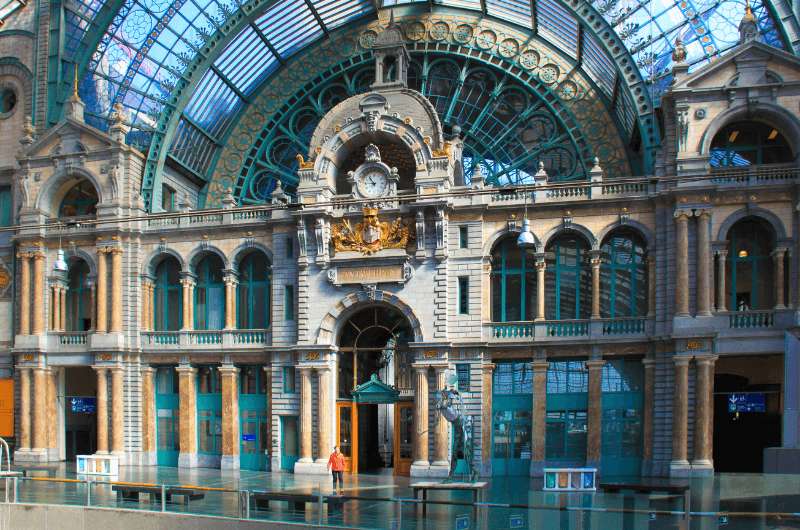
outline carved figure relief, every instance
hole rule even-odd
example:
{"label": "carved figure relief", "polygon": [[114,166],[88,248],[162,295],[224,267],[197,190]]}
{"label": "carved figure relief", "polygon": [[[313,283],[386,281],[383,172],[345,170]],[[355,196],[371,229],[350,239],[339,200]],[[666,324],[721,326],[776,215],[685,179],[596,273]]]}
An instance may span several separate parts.
{"label": "carved figure relief", "polygon": [[414,236],[407,224],[399,216],[394,222],[380,221],[377,208],[364,208],[362,222],[358,223],[353,227],[349,220],[344,219],[332,226],[331,238],[336,251],[354,251],[369,255],[384,249],[405,249],[409,241],[414,241]]}

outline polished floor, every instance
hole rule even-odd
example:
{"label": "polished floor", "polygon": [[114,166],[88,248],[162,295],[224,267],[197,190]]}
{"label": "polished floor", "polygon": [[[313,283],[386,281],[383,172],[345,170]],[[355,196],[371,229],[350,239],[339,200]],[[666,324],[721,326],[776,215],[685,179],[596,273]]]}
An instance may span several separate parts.
{"label": "polished floor", "polygon": [[[483,500],[487,504],[475,509],[471,504],[471,494],[467,492],[431,492],[425,516],[420,505],[414,502],[410,479],[383,473],[345,476],[345,489],[340,494],[346,501],[343,510],[335,514],[315,503],[307,503],[304,510],[298,510],[284,502],[272,502],[269,510],[245,509],[245,491],[272,491],[321,494],[323,499],[333,494],[330,477],[295,476],[289,473],[271,473],[247,471],[227,472],[211,469],[179,469],[167,467],[122,467],[119,477],[89,479],[76,475],[72,464],[19,466],[27,472],[18,485],[18,502],[86,505],[202,514],[373,529],[541,529],[661,529],[686,528],[683,496],[661,494],[557,493],[543,492],[541,482],[523,477],[493,478],[486,489]],[[722,474],[713,478],[690,481],[691,501],[690,528],[761,529],[800,528],[800,475]],[[202,499],[190,501],[188,506],[178,503],[150,503],[144,495],[140,501],[119,501],[112,490],[113,482],[193,486],[205,495]]]}

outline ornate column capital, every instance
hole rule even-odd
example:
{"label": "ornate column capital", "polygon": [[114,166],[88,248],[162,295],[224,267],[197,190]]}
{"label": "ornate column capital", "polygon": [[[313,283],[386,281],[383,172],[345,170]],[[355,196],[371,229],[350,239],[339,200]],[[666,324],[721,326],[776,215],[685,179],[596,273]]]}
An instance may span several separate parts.
{"label": "ornate column capital", "polygon": [[694,356],[695,362],[699,365],[713,365],[719,357],[717,355],[709,354],[699,354]]}
{"label": "ornate column capital", "polygon": [[606,360],[600,359],[590,359],[585,362],[586,365],[589,370],[595,370],[602,369],[605,364],[606,364]]}
{"label": "ornate column capital", "polygon": [[145,374],[154,374],[157,370],[156,368],[150,365],[140,366],[140,373]]}
{"label": "ornate column capital", "polygon": [[709,208],[694,208],[693,211],[694,216],[698,217],[698,219],[709,220],[712,214],[712,210]]}
{"label": "ornate column capital", "polygon": [[544,371],[546,372],[549,367],[549,362],[546,360],[535,360],[531,362],[532,369],[535,373]]}
{"label": "ornate column capital", "polygon": [[771,253],[772,258],[775,259],[782,259],[789,250],[787,247],[779,246],[774,249]]}
{"label": "ornate column capital", "polygon": [[693,214],[692,210],[688,209],[680,208],[673,211],[673,216],[676,221],[683,222],[688,222],[688,220]]}
{"label": "ornate column capital", "polygon": [[186,374],[191,374],[193,375],[197,373],[197,369],[195,366],[188,364],[180,364],[174,369],[179,375]]}
{"label": "ornate column capital", "polygon": [[91,368],[97,372],[102,372],[110,369],[111,367],[112,366],[100,365],[92,365]]}
{"label": "ornate column capital", "polygon": [[486,362],[481,364],[481,369],[483,372],[487,372],[492,373],[494,370],[496,366],[494,363],[488,362]]}
{"label": "ornate column capital", "polygon": [[221,376],[229,376],[238,374],[240,370],[239,368],[232,364],[222,364],[218,369]]}
{"label": "ornate column capital", "polygon": [[645,368],[646,369],[655,367],[656,363],[656,360],[651,358],[643,358],[642,361],[641,361]]}
{"label": "ornate column capital", "polygon": [[690,362],[693,357],[692,355],[673,355],[673,361],[676,366],[688,366]]}

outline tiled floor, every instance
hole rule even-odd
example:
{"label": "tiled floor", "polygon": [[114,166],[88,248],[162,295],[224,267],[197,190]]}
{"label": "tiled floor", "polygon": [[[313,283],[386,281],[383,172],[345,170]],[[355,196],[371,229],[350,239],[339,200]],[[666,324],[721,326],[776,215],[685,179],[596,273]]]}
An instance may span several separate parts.
{"label": "tiled floor", "polygon": [[[328,513],[327,507],[320,512],[317,504],[308,503],[304,512],[292,510],[285,502],[272,502],[270,511],[250,511],[250,517],[282,521],[317,523],[347,527],[393,529],[522,528],[549,529],[564,528],[595,529],[682,528],[683,499],[675,497],[594,493],[559,494],[541,492],[541,482],[522,477],[495,478],[489,484],[483,499],[495,505],[474,511],[470,504],[471,494],[462,492],[433,492],[428,499],[445,503],[429,505],[424,518],[419,506],[409,501],[413,497],[409,479],[388,474],[346,476],[343,497],[350,498],[340,513]],[[728,475],[691,482],[692,528],[759,529],[800,528],[800,476],[778,475]],[[204,491],[205,497],[188,505],[166,504],[166,510],[233,517],[240,517],[240,492],[275,490],[332,494],[330,477],[297,476],[287,473],[270,473],[246,471],[227,472],[211,469],[180,469],[164,467],[123,467],[117,480],[124,482],[199,486],[212,489]],[[20,481],[19,502],[87,505],[161,510],[160,503],[150,504],[144,496],[140,502],[118,501],[107,479],[101,478],[94,482],[60,482],[33,479],[79,479],[70,463],[50,466],[32,466],[26,471],[30,480]]]}

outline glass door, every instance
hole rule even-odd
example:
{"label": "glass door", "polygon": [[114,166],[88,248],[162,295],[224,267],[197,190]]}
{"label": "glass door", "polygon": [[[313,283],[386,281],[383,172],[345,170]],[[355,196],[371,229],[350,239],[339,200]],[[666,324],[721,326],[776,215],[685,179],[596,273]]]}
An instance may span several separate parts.
{"label": "glass door", "polygon": [[173,367],[159,367],[156,373],[156,386],[155,391],[156,411],[157,461],[158,465],[175,467],[178,463],[179,449],[179,411],[178,380]]}
{"label": "glass door", "polygon": [[531,431],[532,427],[530,410],[495,409],[493,416],[493,456],[492,463],[494,475],[527,475],[530,471],[531,449]]}
{"label": "glass door", "polygon": [[299,454],[298,420],[297,416],[280,416],[281,436],[281,469],[287,471],[293,471],[295,462],[299,459]]}
{"label": "glass door", "polygon": [[259,471],[268,469],[268,455],[269,439],[266,379],[264,371],[260,365],[240,366],[239,408],[240,412],[240,468]]}
{"label": "glass door", "polygon": [[352,473],[358,469],[358,429],[356,428],[358,415],[358,407],[350,402],[337,402],[337,444],[345,458],[345,472]]}
{"label": "glass door", "polygon": [[395,404],[394,448],[394,475],[408,476],[410,473],[410,467],[413,460],[413,402],[399,402]]}

